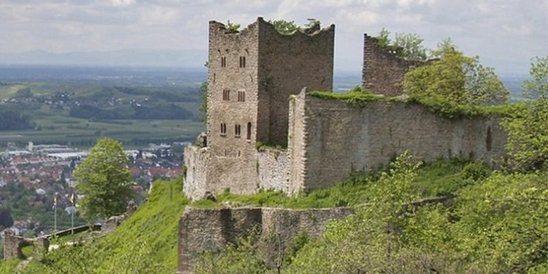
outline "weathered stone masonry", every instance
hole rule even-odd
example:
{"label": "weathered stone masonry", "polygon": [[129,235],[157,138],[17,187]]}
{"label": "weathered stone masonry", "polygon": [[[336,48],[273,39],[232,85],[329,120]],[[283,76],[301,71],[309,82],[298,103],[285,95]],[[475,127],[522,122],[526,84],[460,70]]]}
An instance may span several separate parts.
{"label": "weathered stone masonry", "polygon": [[264,182],[259,175],[257,165],[267,167],[259,162],[267,159],[257,153],[257,142],[286,145],[288,137],[288,99],[290,95],[298,93],[303,86],[321,90],[332,90],[334,33],[334,26],[321,30],[316,30],[311,33],[296,32],[289,35],[279,34],[272,25],[260,18],[241,32],[230,33],[223,24],[212,21],[209,25],[209,53],[207,146],[202,148],[188,146],[185,150],[185,165],[189,168],[184,187],[185,194],[194,199],[202,198],[206,191],[216,193],[228,188],[234,193],[250,194],[255,192],[263,185],[267,187],[279,185],[282,176],[278,176],[271,181]]}
{"label": "weathered stone masonry", "polygon": [[[229,243],[236,243],[240,239],[255,233],[262,245],[262,254],[265,254],[266,263],[273,267],[278,259],[278,248],[286,249],[298,233],[305,233],[311,237],[317,237],[324,231],[327,223],[333,220],[342,218],[352,213],[350,208],[308,209],[260,208],[208,209],[186,208],[181,218],[179,229],[179,260],[178,273],[192,273],[192,268],[203,251],[215,251],[224,247]],[[271,242],[272,237],[276,237],[276,241]]]}
{"label": "weathered stone masonry", "polygon": [[362,80],[363,87],[376,93],[392,96],[402,95],[403,91],[403,81],[405,73],[411,68],[419,66],[424,64],[424,62],[418,61],[411,61],[400,58],[395,54],[384,48],[378,46],[376,38],[364,34],[364,44]]}
{"label": "weathered stone masonry", "polygon": [[416,159],[428,161],[458,157],[465,159],[484,161],[493,165],[495,159],[503,157],[506,135],[499,124],[500,118],[492,116],[488,117],[481,116],[449,119],[429,110],[421,104],[381,100],[368,102],[363,107],[355,106],[339,100],[326,100],[311,96],[304,91],[292,99],[290,112],[295,114],[290,121],[290,135],[294,137],[290,142],[289,150],[293,161],[290,168],[292,193],[328,187],[344,179],[354,171],[369,171],[383,166],[397,155],[408,149]]}
{"label": "weathered stone masonry", "polygon": [[[283,35],[277,32],[272,25],[260,19],[238,33],[228,33],[223,24],[210,21],[209,83],[207,145],[203,147],[189,146],[185,148],[185,164],[188,168],[184,188],[185,194],[193,199],[203,198],[206,192],[218,193],[229,187],[232,193],[250,194],[262,189],[276,189],[292,194],[331,186],[347,177],[354,171],[370,171],[386,164],[395,156],[408,149],[419,160],[430,161],[442,158],[458,157],[490,163],[504,156],[505,133],[501,128],[497,117],[470,117],[449,119],[428,110],[425,106],[393,100],[380,100],[369,102],[362,107],[355,107],[341,101],[320,99],[299,91],[308,86],[309,91],[330,89],[332,80],[334,26],[308,34],[297,32],[291,35]],[[363,83],[365,87],[383,95],[399,95],[402,91],[401,83],[406,70],[424,63],[405,61],[388,50],[378,46],[375,38],[364,35]],[[257,151],[258,142],[287,145],[287,150],[269,149]],[[245,100],[241,100],[240,91],[245,93]],[[238,98],[234,99],[234,90],[238,91]],[[245,67],[241,66],[245,56]]]}

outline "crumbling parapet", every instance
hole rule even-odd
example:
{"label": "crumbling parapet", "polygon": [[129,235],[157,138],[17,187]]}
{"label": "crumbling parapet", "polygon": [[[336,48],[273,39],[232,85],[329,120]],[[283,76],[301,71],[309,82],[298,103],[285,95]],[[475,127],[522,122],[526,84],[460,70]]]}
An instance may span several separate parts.
{"label": "crumbling parapet", "polygon": [[402,95],[403,91],[403,81],[405,73],[410,69],[424,64],[426,62],[410,60],[406,60],[396,55],[396,53],[389,50],[378,45],[377,38],[364,34],[364,52],[362,78],[362,83],[363,87],[376,93],[391,96],[395,96]]}

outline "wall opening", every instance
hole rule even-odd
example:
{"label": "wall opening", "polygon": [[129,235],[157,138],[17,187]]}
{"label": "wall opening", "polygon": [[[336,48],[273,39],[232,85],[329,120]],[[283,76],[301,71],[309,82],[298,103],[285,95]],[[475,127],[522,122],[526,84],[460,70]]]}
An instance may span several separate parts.
{"label": "wall opening", "polygon": [[229,101],[230,99],[230,90],[228,89],[223,89],[223,100],[225,101]]}
{"label": "wall opening", "polygon": [[239,91],[238,92],[238,101],[241,102],[245,102],[245,91],[241,90]]}
{"label": "wall opening", "polygon": [[240,56],[239,60],[240,62],[239,64],[240,68],[245,68],[246,66],[246,57],[244,56]]}
{"label": "wall opening", "polygon": [[248,122],[247,127],[247,140],[251,140],[251,124],[252,123]]}
{"label": "wall opening", "polygon": [[220,128],[220,135],[222,136],[226,136],[226,125],[225,123],[221,123]]}
{"label": "wall opening", "polygon": [[236,124],[235,127],[235,138],[240,138],[241,134],[241,126],[238,124]]}
{"label": "wall opening", "polygon": [[226,67],[226,57],[224,56],[222,57],[221,58],[221,67]]}

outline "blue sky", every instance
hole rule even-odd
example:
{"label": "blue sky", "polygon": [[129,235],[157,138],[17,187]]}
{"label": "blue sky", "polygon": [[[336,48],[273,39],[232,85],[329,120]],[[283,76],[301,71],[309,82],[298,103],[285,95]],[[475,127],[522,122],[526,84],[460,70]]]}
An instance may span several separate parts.
{"label": "blue sky", "polygon": [[167,50],[207,50],[207,25],[209,20],[237,22],[245,26],[255,21],[259,15],[267,19],[281,19],[292,20],[299,24],[305,24],[308,18],[317,18],[325,25],[336,24],[335,69],[359,72],[361,66],[363,33],[377,34],[383,26],[394,32],[412,32],[424,37],[426,47],[435,47],[437,43],[448,37],[469,56],[480,56],[482,63],[496,68],[498,72],[504,74],[513,73],[526,74],[532,57],[548,55],[548,0],[525,1],[509,0],[474,1],[440,0],[318,0],[312,1],[290,0],[277,1],[267,0],[239,0],[233,1],[189,0],[0,0],[0,53],[14,54],[27,51],[40,50],[56,53],[105,51],[134,49]]}

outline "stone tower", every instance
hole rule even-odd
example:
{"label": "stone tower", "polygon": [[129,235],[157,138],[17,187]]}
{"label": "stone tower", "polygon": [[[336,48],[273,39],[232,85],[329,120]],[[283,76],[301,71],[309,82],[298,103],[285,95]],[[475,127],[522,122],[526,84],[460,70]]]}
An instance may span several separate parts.
{"label": "stone tower", "polygon": [[[191,184],[185,184],[185,194],[195,197],[206,191],[219,192],[228,187],[235,193],[255,193],[258,187],[257,168],[257,142],[287,146],[288,134],[289,96],[300,92],[303,87],[307,87],[311,90],[332,90],[333,75],[334,25],[326,29],[309,29],[286,35],[278,32],[273,25],[259,17],[255,22],[239,32],[230,32],[224,24],[213,21],[209,22],[208,97],[207,152],[188,157],[185,151],[185,163],[189,169],[187,173],[187,180]],[[199,168],[207,167],[207,170],[193,170]],[[188,151],[189,155],[194,152]]]}

